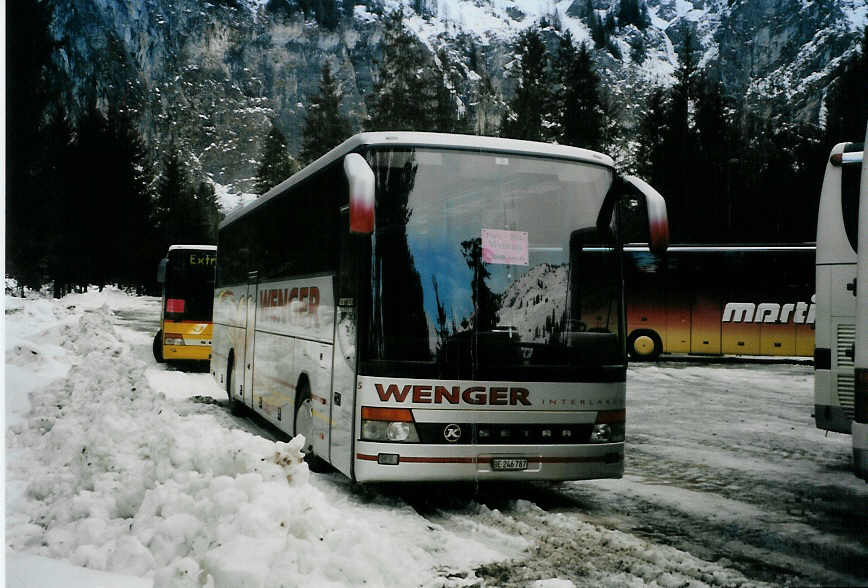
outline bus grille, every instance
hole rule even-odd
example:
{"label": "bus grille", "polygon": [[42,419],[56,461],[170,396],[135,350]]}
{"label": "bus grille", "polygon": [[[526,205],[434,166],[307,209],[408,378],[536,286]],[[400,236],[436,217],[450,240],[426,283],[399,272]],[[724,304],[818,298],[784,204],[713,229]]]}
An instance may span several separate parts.
{"label": "bus grille", "polygon": [[[500,444],[523,445],[588,444],[594,424],[529,424],[427,423],[417,423],[416,426],[421,443],[428,444],[491,445]],[[446,428],[451,427],[450,436],[454,438],[454,425],[458,425],[462,433],[457,441],[447,440]]]}
{"label": "bus grille", "polygon": [[840,324],[837,330],[837,367],[854,367],[854,361],[855,325]]}
{"label": "bus grille", "polygon": [[846,416],[852,420],[854,416],[854,408],[855,376],[852,374],[848,375],[840,374],[837,377],[837,390],[839,402]]}

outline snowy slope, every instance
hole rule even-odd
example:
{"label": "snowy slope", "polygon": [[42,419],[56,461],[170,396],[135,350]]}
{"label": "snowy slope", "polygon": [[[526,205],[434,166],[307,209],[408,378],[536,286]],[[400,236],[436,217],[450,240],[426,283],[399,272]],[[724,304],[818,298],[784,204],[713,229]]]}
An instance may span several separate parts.
{"label": "snowy slope", "polygon": [[498,324],[516,328],[522,341],[527,342],[547,342],[549,333],[545,332],[546,320],[554,316],[559,322],[563,314],[566,297],[568,273],[568,265],[552,266],[548,264],[541,264],[534,267],[518,280],[512,281],[502,296],[502,304],[498,317]]}

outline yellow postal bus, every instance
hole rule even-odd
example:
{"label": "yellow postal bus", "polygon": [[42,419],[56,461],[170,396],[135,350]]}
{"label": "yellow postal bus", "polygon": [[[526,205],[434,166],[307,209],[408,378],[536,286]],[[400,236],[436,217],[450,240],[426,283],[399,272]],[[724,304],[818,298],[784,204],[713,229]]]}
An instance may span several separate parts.
{"label": "yellow postal bus", "polygon": [[163,286],[161,313],[161,327],[153,340],[153,350],[156,361],[209,361],[211,356],[213,295],[216,261],[216,246],[206,245],[171,245],[167,255],[160,263],[158,271],[158,280]]}

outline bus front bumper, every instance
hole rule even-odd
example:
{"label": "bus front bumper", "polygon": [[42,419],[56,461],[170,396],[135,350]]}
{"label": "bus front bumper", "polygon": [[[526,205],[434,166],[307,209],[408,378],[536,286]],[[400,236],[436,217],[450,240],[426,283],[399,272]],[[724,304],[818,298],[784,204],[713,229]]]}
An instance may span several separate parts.
{"label": "bus front bumper", "polygon": [[197,345],[163,345],[163,357],[165,361],[206,361],[210,360],[211,354],[211,344],[201,344]]}
{"label": "bus front bumper", "polygon": [[621,478],[624,467],[624,443],[599,444],[526,446],[504,445],[431,445],[383,443],[356,441],[354,477],[359,482],[444,481],[470,481],[503,480],[520,481],[543,480],[558,481],[609,478]]}

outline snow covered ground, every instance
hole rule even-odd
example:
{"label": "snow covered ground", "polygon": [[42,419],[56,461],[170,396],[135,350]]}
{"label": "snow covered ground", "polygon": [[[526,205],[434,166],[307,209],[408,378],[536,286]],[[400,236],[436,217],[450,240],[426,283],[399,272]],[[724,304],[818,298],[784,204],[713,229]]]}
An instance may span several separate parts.
{"label": "snow covered ground", "polygon": [[849,473],[850,437],[817,432],[811,419],[812,373],[810,366],[770,365],[668,364],[632,366],[629,373],[627,474],[624,479],[576,483],[460,486],[359,487],[336,473],[313,474],[301,460],[297,444],[250,418],[232,416],[222,393],[207,374],[178,372],[153,362],[149,346],[157,326],[158,302],[109,289],[61,300],[6,298],[6,557],[8,586],[406,586],[722,586],[772,584],[863,584],[868,582],[868,487]]}

